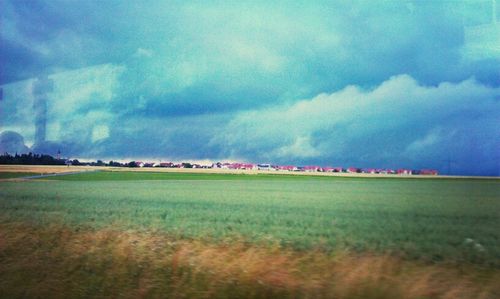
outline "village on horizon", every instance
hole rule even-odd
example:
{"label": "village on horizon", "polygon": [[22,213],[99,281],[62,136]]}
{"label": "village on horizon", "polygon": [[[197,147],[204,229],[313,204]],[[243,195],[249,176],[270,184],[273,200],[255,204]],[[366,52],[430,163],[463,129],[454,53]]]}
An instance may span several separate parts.
{"label": "village on horizon", "polygon": [[265,163],[216,162],[214,163],[168,162],[146,162],[140,161],[120,162],[111,160],[107,163],[102,160],[92,161],[80,161],[76,159],[61,158],[59,152],[55,158],[49,155],[32,153],[19,155],[17,153],[13,156],[7,153],[0,155],[0,164],[11,164],[40,165],[45,164],[49,165],[98,166],[124,167],[137,168],[175,168],[210,169],[246,170],[304,172],[346,173],[383,174],[412,175],[438,175],[438,171],[434,169],[414,169],[400,168],[396,169],[384,168],[334,167],[330,166],[321,166],[309,165],[305,166],[285,165],[280,165]]}

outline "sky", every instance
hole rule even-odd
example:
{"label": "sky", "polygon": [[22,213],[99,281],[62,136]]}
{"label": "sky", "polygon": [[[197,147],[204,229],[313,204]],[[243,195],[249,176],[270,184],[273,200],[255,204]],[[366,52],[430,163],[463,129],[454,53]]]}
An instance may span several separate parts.
{"label": "sky", "polygon": [[[500,176],[500,22],[500,3],[495,7],[492,0],[420,1],[242,1],[147,1],[0,0],[0,85],[2,89],[0,104],[0,151],[60,153],[65,157],[96,159],[184,161],[236,161],[273,164],[387,168],[438,169],[441,173]],[[35,142],[38,129],[45,122],[44,142]],[[44,108],[46,118],[39,116]]]}

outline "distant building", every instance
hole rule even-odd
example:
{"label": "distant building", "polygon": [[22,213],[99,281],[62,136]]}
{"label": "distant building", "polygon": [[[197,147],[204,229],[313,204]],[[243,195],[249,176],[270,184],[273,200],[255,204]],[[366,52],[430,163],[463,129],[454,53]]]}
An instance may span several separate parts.
{"label": "distant building", "polygon": [[334,172],[340,173],[345,171],[344,170],[342,167],[341,167],[332,167],[334,168],[333,171]]}
{"label": "distant building", "polygon": [[270,164],[258,164],[257,167],[258,170],[272,170],[272,168]]}
{"label": "distant building", "polygon": [[406,169],[398,169],[397,172],[397,174],[402,175],[410,175],[412,174],[412,170]]}
{"label": "distant building", "polygon": [[250,163],[244,163],[242,164],[241,165],[241,169],[250,170],[258,169],[256,168],[258,167],[254,164]]}
{"label": "distant building", "polygon": [[321,171],[322,168],[319,166],[304,166],[303,170],[306,172],[317,172]]}
{"label": "distant building", "polygon": [[350,173],[358,173],[362,171],[358,168],[353,167],[349,167],[348,169],[347,167],[347,172]]}
{"label": "distant building", "polygon": [[286,165],[282,166],[278,166],[278,170],[285,171],[294,171],[298,168],[297,167],[290,165]]}
{"label": "distant building", "polygon": [[437,170],[429,169],[423,169],[421,170],[420,171],[420,175],[438,175],[438,171]]}

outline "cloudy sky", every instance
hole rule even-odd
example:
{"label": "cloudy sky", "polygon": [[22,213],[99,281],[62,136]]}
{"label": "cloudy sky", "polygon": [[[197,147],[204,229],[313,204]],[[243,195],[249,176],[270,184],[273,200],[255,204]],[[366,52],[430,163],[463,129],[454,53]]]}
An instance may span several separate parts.
{"label": "cloudy sky", "polygon": [[[47,142],[37,150],[54,151],[59,148],[65,156],[98,159],[196,160],[266,162],[281,164],[391,168],[434,168],[446,173],[500,176],[500,22],[494,20],[495,13],[500,18],[498,4],[495,12],[491,0],[463,1],[271,1],[234,2],[230,1],[75,1],[0,0],[0,84],[3,90],[0,105],[1,150],[12,148],[14,132],[21,135],[27,147],[35,148],[35,103],[40,96],[47,99]],[[40,75],[46,75],[53,83],[45,92],[34,92],[33,84]]]}

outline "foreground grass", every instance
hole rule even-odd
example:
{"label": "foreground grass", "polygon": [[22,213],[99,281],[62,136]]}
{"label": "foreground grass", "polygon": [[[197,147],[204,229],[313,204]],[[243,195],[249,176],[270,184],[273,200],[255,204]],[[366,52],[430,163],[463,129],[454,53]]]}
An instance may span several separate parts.
{"label": "foreground grass", "polygon": [[321,251],[294,251],[277,245],[262,247],[232,240],[226,243],[173,238],[160,231],[124,231],[111,228],[101,229],[70,227],[56,224],[40,227],[18,223],[2,223],[0,227],[0,298],[87,298],[91,297],[150,298],[363,298],[474,298],[483,299],[500,297],[499,272],[472,266],[455,267],[408,262],[388,255],[358,254],[346,251],[327,254]]}
{"label": "foreground grass", "polygon": [[212,240],[223,240],[229,238],[243,238],[248,242],[256,244],[277,243],[283,246],[300,250],[319,248],[326,252],[344,249],[360,252],[390,253],[410,259],[437,262],[472,263],[498,268],[500,264],[500,187],[499,182],[484,180],[391,180],[353,179],[308,179],[236,180],[174,180],[152,181],[50,181],[4,182],[0,183],[0,222],[29,222],[39,225],[49,225],[55,221],[75,227],[87,226],[99,229],[112,226],[118,229],[157,229],[179,238],[208,238]]}
{"label": "foreground grass", "polygon": [[500,298],[500,187],[498,180],[419,180],[297,177],[223,174],[85,173],[60,177],[50,181],[0,182],[0,298],[312,298],[410,298]]}

